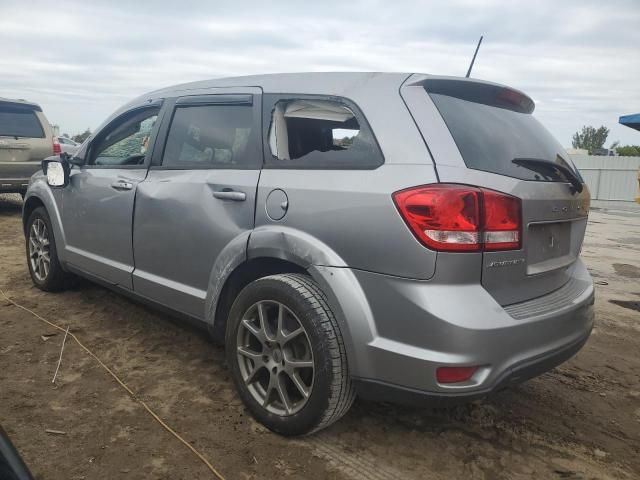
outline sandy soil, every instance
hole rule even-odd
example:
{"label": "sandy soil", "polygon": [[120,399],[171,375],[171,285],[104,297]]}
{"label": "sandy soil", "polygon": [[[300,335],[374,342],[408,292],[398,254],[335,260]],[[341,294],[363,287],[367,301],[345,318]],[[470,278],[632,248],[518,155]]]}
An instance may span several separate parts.
{"label": "sandy soil", "polygon": [[[640,213],[593,211],[583,254],[597,282],[597,326],[588,344],[573,360],[551,372],[483,402],[444,410],[414,409],[359,401],[341,422],[311,438],[289,441],[265,430],[248,416],[233,388],[223,362],[223,351],[212,344],[204,333],[87,282],[62,294],[46,294],[32,287],[25,264],[19,197],[0,196],[0,286],[11,298],[56,323],[67,326],[126,381],[155,410],[230,479],[275,478],[338,479],[513,478],[628,479],[640,477]],[[196,479],[213,477],[188,449],[167,433],[90,358],[73,341],[66,344],[62,366],[55,385],[51,383],[63,336],[54,330],[0,298],[0,420],[38,478],[45,479]],[[46,428],[64,431],[65,435],[46,434]]]}

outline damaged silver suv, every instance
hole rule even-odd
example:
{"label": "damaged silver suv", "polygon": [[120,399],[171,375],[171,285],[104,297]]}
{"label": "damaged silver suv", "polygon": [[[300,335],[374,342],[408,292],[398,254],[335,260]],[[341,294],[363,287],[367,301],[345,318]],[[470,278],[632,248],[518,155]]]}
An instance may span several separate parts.
{"label": "damaged silver suv", "polygon": [[543,372],[573,356],[587,340],[592,328],[594,291],[591,278],[579,256],[587,221],[589,194],[579,173],[559,144],[533,116],[533,100],[515,89],[482,81],[417,74],[313,73],[232,78],[181,85],[143,95],[112,115],[74,157],[50,157],[30,182],[23,213],[27,260],[33,282],[44,291],[62,290],[75,274],[202,322],[226,347],[228,364],[240,395],[251,413],[272,430],[287,435],[307,434],[327,426],[346,413],[357,394],[367,398],[424,404],[443,404],[480,397]]}

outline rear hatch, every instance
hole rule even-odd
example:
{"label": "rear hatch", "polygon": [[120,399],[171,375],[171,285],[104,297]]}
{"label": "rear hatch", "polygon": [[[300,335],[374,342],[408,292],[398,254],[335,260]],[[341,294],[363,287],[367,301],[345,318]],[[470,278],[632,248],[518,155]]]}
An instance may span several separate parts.
{"label": "rear hatch", "polygon": [[25,168],[19,168],[19,164],[30,162],[36,163],[52,154],[52,139],[46,134],[49,130],[40,109],[37,105],[24,102],[16,102],[0,100],[0,164],[11,164],[16,168],[9,168],[8,171],[22,172]]}
{"label": "rear hatch", "polygon": [[521,245],[519,249],[483,252],[481,279],[483,285],[501,305],[508,305],[544,295],[559,288],[571,279],[572,266],[577,260],[585,233],[590,195],[579,173],[562,147],[532,115],[534,105],[532,100],[520,92],[500,85],[464,79],[413,76],[403,88],[402,93],[431,151],[440,182],[472,185],[505,193],[519,198],[522,206]]}

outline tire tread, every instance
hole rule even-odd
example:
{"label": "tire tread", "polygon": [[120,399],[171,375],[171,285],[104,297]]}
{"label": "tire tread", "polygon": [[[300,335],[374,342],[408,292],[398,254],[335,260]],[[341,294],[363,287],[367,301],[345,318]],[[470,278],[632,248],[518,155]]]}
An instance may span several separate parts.
{"label": "tire tread", "polygon": [[337,320],[329,305],[326,295],[312,278],[302,274],[289,273],[273,275],[265,278],[270,279],[276,279],[285,283],[295,290],[311,304],[310,315],[320,319],[320,326],[325,332],[332,361],[333,381],[330,390],[329,404],[317,425],[306,434],[310,434],[327,427],[342,417],[351,407],[355,398],[355,390],[349,377],[346,350]]}

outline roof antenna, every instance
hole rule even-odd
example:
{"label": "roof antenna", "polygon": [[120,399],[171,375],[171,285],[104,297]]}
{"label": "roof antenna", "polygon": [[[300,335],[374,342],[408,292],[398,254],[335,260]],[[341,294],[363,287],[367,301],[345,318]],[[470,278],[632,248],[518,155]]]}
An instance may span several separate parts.
{"label": "roof antenna", "polygon": [[476,48],[470,65],[465,78],[469,78],[470,76],[471,71],[474,65],[475,60],[479,49],[483,39],[482,35],[479,40]]}

